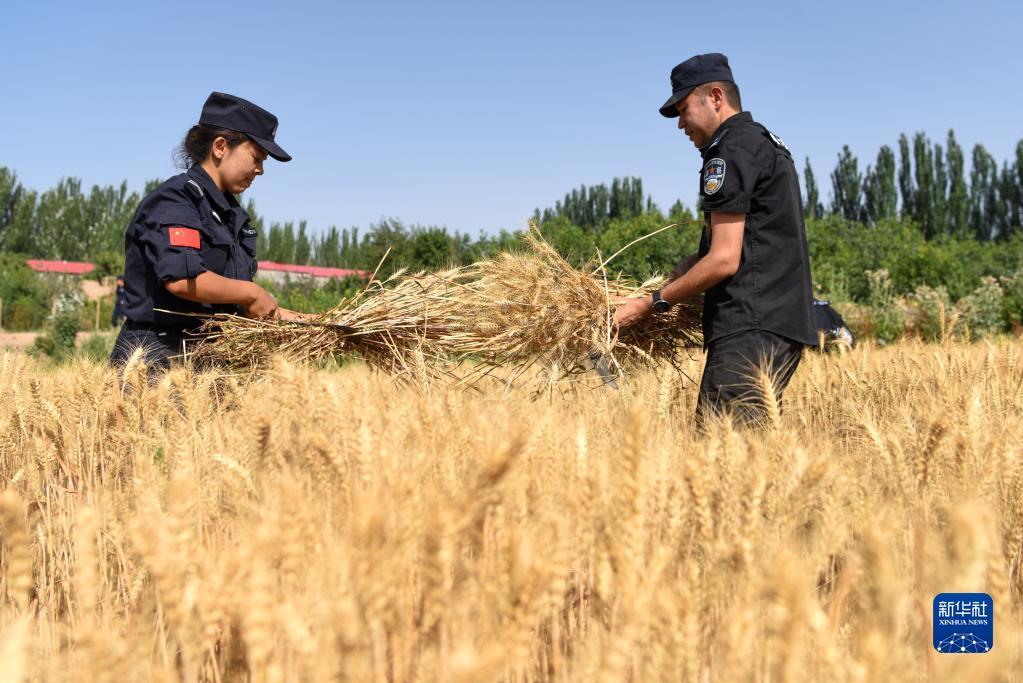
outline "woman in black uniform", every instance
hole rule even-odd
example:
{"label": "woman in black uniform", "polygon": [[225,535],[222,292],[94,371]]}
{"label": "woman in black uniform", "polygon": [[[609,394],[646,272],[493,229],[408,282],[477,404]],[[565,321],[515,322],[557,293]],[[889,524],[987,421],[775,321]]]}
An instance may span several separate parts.
{"label": "woman in black uniform", "polygon": [[205,319],[181,314],[233,313],[262,318],[302,319],[308,316],[279,308],[273,296],[252,281],[256,268],[256,232],[236,198],[263,172],[263,163],[268,155],[284,163],[292,158],[274,141],[278,122],[275,116],[247,100],[214,91],[205,102],[198,124],[189,129],[180,152],[190,167],[186,172],[168,179],[143,199],[125,233],[125,320],[110,359],[111,364],[123,364],[136,348],[143,347],[146,361],[151,367],[169,367],[171,358],[182,354],[184,343]]}

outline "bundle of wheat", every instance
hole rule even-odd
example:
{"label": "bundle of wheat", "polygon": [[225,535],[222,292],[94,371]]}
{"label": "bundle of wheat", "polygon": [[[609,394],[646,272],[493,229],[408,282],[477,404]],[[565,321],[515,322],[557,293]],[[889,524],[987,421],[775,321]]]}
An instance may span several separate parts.
{"label": "bundle of wheat", "polygon": [[588,370],[590,354],[601,354],[618,375],[630,366],[678,358],[679,351],[699,344],[699,301],[676,306],[670,315],[654,316],[620,332],[612,323],[615,299],[648,293],[660,280],[637,283],[620,278],[609,279],[601,266],[590,272],[577,269],[558,254],[534,229],[529,232],[524,252],[505,252],[493,259],[437,273],[398,274],[382,282],[374,280],[358,296],[347,299],[315,321],[299,323],[280,320],[255,320],[234,316],[217,316],[207,325],[208,338],[194,352],[198,358],[236,366],[259,365],[276,353],[294,360],[312,361],[356,355],[375,367],[399,376],[458,376],[460,382],[471,383],[501,367],[506,381],[513,382],[529,368],[539,367],[550,381],[558,381]]}
{"label": "bundle of wheat", "polygon": [[670,315],[652,316],[629,328],[618,330],[613,323],[614,302],[622,298],[647,294],[663,281],[658,278],[640,284],[621,278],[609,279],[601,266],[591,272],[576,269],[540,236],[534,229],[526,237],[527,251],[502,253],[496,258],[476,264],[462,274],[468,276],[450,295],[463,303],[449,312],[451,333],[438,338],[446,351],[464,359],[475,359],[484,365],[512,369],[511,378],[536,365],[543,367],[543,374],[555,381],[590,370],[590,354],[600,354],[620,374],[625,367],[663,360],[674,361],[682,349],[698,346],[701,304],[697,299],[675,307]]}
{"label": "bundle of wheat", "polygon": [[275,354],[292,360],[319,362],[323,360],[357,356],[372,366],[397,376],[420,377],[423,373],[432,374],[444,364],[433,341],[447,332],[443,313],[458,304],[447,296],[449,282],[458,277],[458,270],[428,275],[409,276],[398,273],[384,281],[372,279],[357,296],[344,299],[334,308],[313,321],[291,321],[279,319],[253,319],[232,315],[215,315],[204,325],[203,338],[190,355],[193,361],[235,367],[263,367]]}

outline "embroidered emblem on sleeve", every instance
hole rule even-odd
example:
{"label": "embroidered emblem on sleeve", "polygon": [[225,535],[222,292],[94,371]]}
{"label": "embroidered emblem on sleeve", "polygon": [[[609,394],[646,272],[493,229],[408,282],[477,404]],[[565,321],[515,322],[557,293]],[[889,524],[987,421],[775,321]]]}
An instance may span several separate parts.
{"label": "embroidered emblem on sleeve", "polygon": [[169,241],[171,246],[184,247],[200,249],[200,238],[198,230],[182,226],[171,226],[166,229],[168,229]]}
{"label": "embroidered emblem on sleeve", "polygon": [[720,158],[713,158],[705,165],[703,187],[705,195],[712,195],[718,191],[723,184],[726,170],[726,164],[724,160]]}

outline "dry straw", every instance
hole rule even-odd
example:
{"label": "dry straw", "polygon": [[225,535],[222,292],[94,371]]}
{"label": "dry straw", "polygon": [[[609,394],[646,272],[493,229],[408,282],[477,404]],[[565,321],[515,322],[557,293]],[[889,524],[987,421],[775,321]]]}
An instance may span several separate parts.
{"label": "dry straw", "polygon": [[525,248],[468,266],[434,273],[397,274],[382,282],[374,278],[358,296],[347,299],[313,323],[249,319],[236,316],[217,316],[206,325],[210,336],[193,354],[196,359],[237,367],[263,366],[273,355],[313,362],[357,356],[372,366],[403,378],[454,376],[461,382],[473,383],[502,367],[502,380],[511,383],[533,368],[553,383],[589,371],[592,356],[598,353],[619,376],[628,368],[662,361],[675,362],[682,350],[699,345],[700,302],[696,299],[675,307],[669,315],[651,316],[635,326],[619,331],[612,322],[616,298],[646,295],[662,282],[659,278],[642,283],[607,275],[604,261],[590,273],[573,267],[533,227],[525,238]]}

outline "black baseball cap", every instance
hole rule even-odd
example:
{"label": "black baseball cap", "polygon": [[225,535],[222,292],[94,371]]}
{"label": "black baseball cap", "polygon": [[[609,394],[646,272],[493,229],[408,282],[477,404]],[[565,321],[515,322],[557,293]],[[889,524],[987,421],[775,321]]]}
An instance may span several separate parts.
{"label": "black baseball cap", "polygon": [[659,111],[664,117],[673,118],[679,116],[676,105],[684,99],[695,88],[706,83],[717,81],[735,82],[725,54],[715,53],[709,53],[695,56],[675,66],[671,72],[670,79],[672,90],[672,94]]}
{"label": "black baseball cap", "polygon": [[244,133],[263,148],[273,158],[282,162],[290,161],[292,157],[277,144],[274,139],[278,125],[277,117],[258,106],[242,98],[219,92],[211,92],[203,107],[199,123]]}

